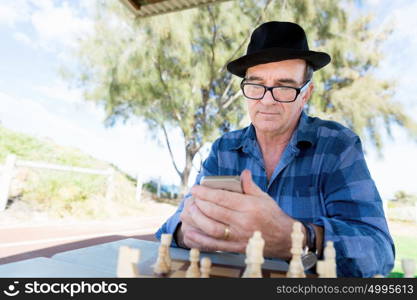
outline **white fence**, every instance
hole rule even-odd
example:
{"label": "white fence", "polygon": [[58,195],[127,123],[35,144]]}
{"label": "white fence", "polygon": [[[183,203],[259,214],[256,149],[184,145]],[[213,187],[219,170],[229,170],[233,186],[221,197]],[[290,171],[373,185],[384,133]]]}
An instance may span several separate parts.
{"label": "white fence", "polygon": [[106,170],[98,170],[92,169],[58,165],[52,164],[29,161],[17,160],[15,155],[8,155],[4,166],[0,166],[0,211],[3,211],[5,209],[8,199],[14,172],[16,167],[22,167],[31,168],[46,169],[59,171],[72,172],[101,175],[107,177],[106,200],[111,201],[114,191],[114,175],[115,173],[113,167]]}

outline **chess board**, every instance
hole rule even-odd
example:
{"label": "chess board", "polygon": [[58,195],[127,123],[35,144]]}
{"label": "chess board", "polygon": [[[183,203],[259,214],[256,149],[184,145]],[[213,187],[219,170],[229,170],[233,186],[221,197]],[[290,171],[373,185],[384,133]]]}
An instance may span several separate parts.
{"label": "chess board", "polygon": [[[171,271],[163,276],[159,276],[154,273],[154,265],[157,263],[160,253],[159,249],[160,245],[154,242],[142,242],[141,247],[130,247],[130,251],[134,253],[140,250],[140,255],[136,254],[129,258],[127,254],[123,259],[119,254],[117,268],[117,276],[122,277],[165,278],[186,278],[186,273],[190,265],[190,250],[181,248],[169,247],[169,255],[171,259]],[[241,278],[246,268],[246,254],[216,251],[218,252],[201,252],[198,259],[199,269],[203,258],[207,257],[211,260],[210,278]],[[273,259],[265,258],[261,266],[263,278],[282,278],[287,277],[288,262],[278,259]],[[315,277],[318,275],[312,275],[307,271],[306,277]]]}
{"label": "chess board", "polygon": [[[245,269],[244,267],[234,266],[223,264],[215,263],[211,265],[210,278],[241,278]],[[142,276],[149,278],[156,278],[160,277],[167,278],[184,278],[187,270],[191,262],[184,260],[174,259],[176,260],[172,260],[171,271],[167,276],[158,276],[154,275]],[[266,269],[262,269],[262,278],[286,278],[286,271],[281,271]],[[309,278],[317,277],[316,275],[306,274],[306,277]]]}

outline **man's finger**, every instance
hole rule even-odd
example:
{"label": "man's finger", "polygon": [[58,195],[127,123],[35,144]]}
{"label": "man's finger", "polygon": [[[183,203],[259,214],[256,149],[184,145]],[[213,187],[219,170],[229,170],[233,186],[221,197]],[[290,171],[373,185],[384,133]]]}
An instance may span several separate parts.
{"label": "man's finger", "polygon": [[223,238],[226,225],[218,221],[212,219],[204,214],[197,205],[193,205],[190,209],[190,215],[194,224],[202,231],[208,235],[209,235],[216,238]]}
{"label": "man's finger", "polygon": [[199,185],[195,185],[191,190],[192,194],[195,198],[208,201],[216,204],[220,206],[234,210],[238,210],[242,202],[242,194],[223,190],[216,189],[212,189],[204,186]]}
{"label": "man's finger", "polygon": [[196,244],[203,249],[208,249],[211,251],[217,251],[234,252],[243,253],[245,250],[246,244],[242,242],[238,242],[221,240],[213,238],[209,236],[204,235],[197,232],[190,232],[188,239],[194,244]]}
{"label": "man's finger", "polygon": [[234,223],[234,219],[236,216],[237,212],[211,202],[203,200],[197,199],[196,198],[195,205],[195,206],[199,208],[203,214],[210,218],[211,219],[218,221],[225,224],[229,224]]}

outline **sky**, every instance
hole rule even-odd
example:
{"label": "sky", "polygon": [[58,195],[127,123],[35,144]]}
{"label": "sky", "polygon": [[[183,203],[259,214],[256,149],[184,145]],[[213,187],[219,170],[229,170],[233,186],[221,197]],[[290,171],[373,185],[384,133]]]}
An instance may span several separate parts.
{"label": "sky", "polygon": [[[50,0],[0,0],[0,121],[2,126],[17,131],[52,140],[59,144],[77,148],[99,159],[111,162],[132,176],[140,175],[143,180],[160,177],[165,184],[179,184],[179,178],[172,165],[167,149],[150,135],[146,126],[139,119],[131,120],[124,124],[118,122],[113,128],[106,128],[103,122],[105,115],[102,108],[84,100],[82,90],[73,86],[59,75],[60,68],[75,63],[70,53],[76,46],[78,37],[92,32],[93,24],[90,14],[95,0],[54,1]],[[406,107],[411,116],[415,116],[417,112],[417,87],[416,82],[417,54],[417,0],[362,0],[361,9],[365,12],[372,12],[375,16],[374,27],[377,31],[383,24],[393,24],[394,31],[383,47],[385,56],[377,73],[381,78],[397,81],[395,99]],[[371,173],[383,198],[391,198],[396,191],[401,190],[417,194],[415,175],[417,168],[417,159],[413,159],[417,151],[417,143],[411,141],[401,128],[394,127],[394,139],[384,138],[385,145],[382,158],[371,148],[367,148],[366,159]],[[174,154],[177,158],[180,167],[185,163],[181,136],[178,131],[170,134],[176,142],[172,145]],[[197,167],[201,157],[207,155],[207,147],[196,161]],[[190,177],[194,180],[196,167]]]}

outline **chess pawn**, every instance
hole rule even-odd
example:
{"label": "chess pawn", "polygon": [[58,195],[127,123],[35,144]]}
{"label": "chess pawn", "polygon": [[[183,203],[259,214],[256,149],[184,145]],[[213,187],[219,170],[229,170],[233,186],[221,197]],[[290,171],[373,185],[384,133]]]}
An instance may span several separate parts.
{"label": "chess pawn", "polygon": [[194,248],[193,247],[190,251],[190,257],[189,255],[190,265],[187,270],[185,276],[187,278],[199,278],[200,276],[200,272],[198,264],[199,260],[199,257],[200,253],[198,249]]}
{"label": "chess pawn", "polygon": [[154,273],[159,276],[166,276],[170,271],[170,269],[166,261],[166,257],[165,256],[166,254],[166,250],[164,245],[161,245],[158,250],[158,257],[156,262],[153,268]]}
{"label": "chess pawn", "polygon": [[245,278],[262,278],[262,270],[261,265],[264,263],[263,252],[265,242],[263,239],[260,231],[255,231],[253,235],[250,239],[246,248],[246,258],[245,262],[246,264],[246,268],[242,277]]}
{"label": "chess pawn", "polygon": [[287,277],[292,278],[305,278],[304,267],[302,263],[301,256],[303,252],[303,248],[302,246],[304,235],[302,232],[302,226],[300,222],[295,222],[293,225],[293,230],[291,236],[292,242],[292,246],[291,250],[292,258],[290,262],[287,274]]}
{"label": "chess pawn", "polygon": [[326,277],[329,278],[336,278],[337,276],[336,258],[336,254],[333,241],[326,241],[326,246],[324,250],[324,259],[326,262]]}
{"label": "chess pawn", "polygon": [[167,267],[168,265],[169,270],[171,270],[171,265],[172,265],[170,253],[169,251],[172,240],[172,234],[162,234],[161,237],[161,245],[163,245],[165,254],[164,256],[166,261]]}
{"label": "chess pawn", "polygon": [[205,257],[201,259],[201,264],[200,262],[201,267],[200,272],[201,270],[201,278],[210,278],[211,265],[211,261],[210,258],[206,257]]}
{"label": "chess pawn", "polygon": [[416,267],[415,261],[412,259],[402,259],[401,262],[402,267],[404,274],[404,278],[414,278],[415,271]]}

